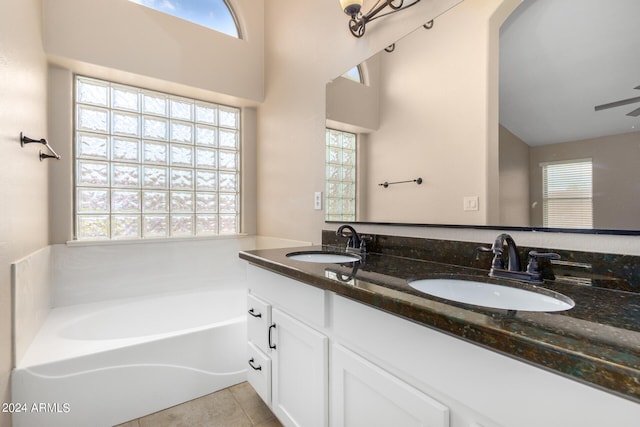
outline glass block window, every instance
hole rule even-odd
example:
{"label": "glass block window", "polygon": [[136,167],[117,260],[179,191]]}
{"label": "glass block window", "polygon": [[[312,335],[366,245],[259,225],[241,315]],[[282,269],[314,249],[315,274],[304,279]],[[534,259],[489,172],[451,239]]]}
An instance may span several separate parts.
{"label": "glass block window", "polygon": [[543,179],[543,226],[558,228],[593,228],[593,202],[592,179],[592,159],[574,161],[541,163]]}
{"label": "glass block window", "polygon": [[326,128],[326,213],[325,218],[329,221],[355,221],[356,217],[356,134]]}
{"label": "glass block window", "polygon": [[76,240],[160,238],[229,234],[239,233],[240,219],[240,109],[78,76],[75,82],[75,198]]}
{"label": "glass block window", "polygon": [[130,0],[130,1],[182,19],[226,34],[240,39],[240,33],[233,13],[231,8],[225,0]]}

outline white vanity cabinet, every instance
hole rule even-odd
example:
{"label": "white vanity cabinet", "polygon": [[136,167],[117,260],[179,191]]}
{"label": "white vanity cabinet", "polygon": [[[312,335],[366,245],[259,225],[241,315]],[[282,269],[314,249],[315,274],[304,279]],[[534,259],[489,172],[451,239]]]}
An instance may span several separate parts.
{"label": "white vanity cabinet", "polygon": [[332,348],[331,371],[331,427],[365,426],[370,427],[386,427],[390,426],[417,427],[425,426],[434,427],[449,427],[449,409],[441,403],[339,344],[334,344]]}
{"label": "white vanity cabinet", "polygon": [[248,355],[248,380],[282,423],[286,426],[309,427],[328,427],[328,348],[329,338],[321,332],[325,325],[325,305],[327,293],[319,289],[251,267],[249,271],[250,280],[247,315]]}
{"label": "white vanity cabinet", "polygon": [[249,368],[249,380],[284,425],[305,427],[324,426],[341,427],[377,426],[484,427],[564,427],[568,426],[599,427],[605,425],[636,427],[640,418],[640,405],[590,386],[506,356],[403,318],[249,264],[249,304],[260,308],[266,318],[249,315],[249,357],[264,364],[265,368],[255,371]]}

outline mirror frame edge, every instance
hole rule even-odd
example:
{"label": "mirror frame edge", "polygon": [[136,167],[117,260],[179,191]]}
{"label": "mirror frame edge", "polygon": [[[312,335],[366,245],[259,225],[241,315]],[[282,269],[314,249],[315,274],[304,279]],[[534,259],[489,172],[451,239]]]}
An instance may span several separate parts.
{"label": "mirror frame edge", "polygon": [[503,226],[487,225],[472,225],[450,224],[407,223],[389,222],[348,221],[329,221],[325,220],[324,224],[345,224],[343,223],[354,224],[383,226],[437,228],[474,229],[483,230],[494,230],[534,232],[557,233],[580,234],[605,235],[616,235],[639,236],[640,230],[608,229],[582,229],[560,228],[538,227]]}

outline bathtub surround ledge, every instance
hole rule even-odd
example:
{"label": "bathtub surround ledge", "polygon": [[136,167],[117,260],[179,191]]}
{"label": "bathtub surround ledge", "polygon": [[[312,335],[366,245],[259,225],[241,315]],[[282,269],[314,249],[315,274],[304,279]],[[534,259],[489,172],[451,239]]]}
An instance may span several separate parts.
{"label": "bathtub surround ledge", "polygon": [[275,247],[300,246],[309,243],[259,236],[223,236],[219,238],[203,239],[179,239],[175,242],[165,239],[156,241],[152,239],[120,244],[115,243],[83,245],[52,245],[52,306],[56,307],[167,292],[181,291],[205,287],[226,286],[244,281],[245,271],[236,255],[239,250]]}
{"label": "bathtub surround ledge", "polygon": [[51,247],[47,246],[17,261],[12,264],[12,281],[13,319],[13,367],[20,362],[38,331],[45,321],[49,313],[51,305],[50,303],[52,290],[51,279]]}

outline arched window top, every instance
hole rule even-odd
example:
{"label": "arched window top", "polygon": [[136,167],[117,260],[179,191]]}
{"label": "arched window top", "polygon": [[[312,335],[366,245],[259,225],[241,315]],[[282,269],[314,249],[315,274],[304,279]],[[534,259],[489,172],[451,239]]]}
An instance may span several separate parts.
{"label": "arched window top", "polygon": [[360,65],[358,65],[349,70],[342,75],[342,77],[349,79],[358,83],[365,84],[364,80],[363,75],[361,71]]}
{"label": "arched window top", "polygon": [[130,1],[185,20],[229,35],[237,38],[241,38],[241,36],[232,10],[225,0],[130,0]]}

